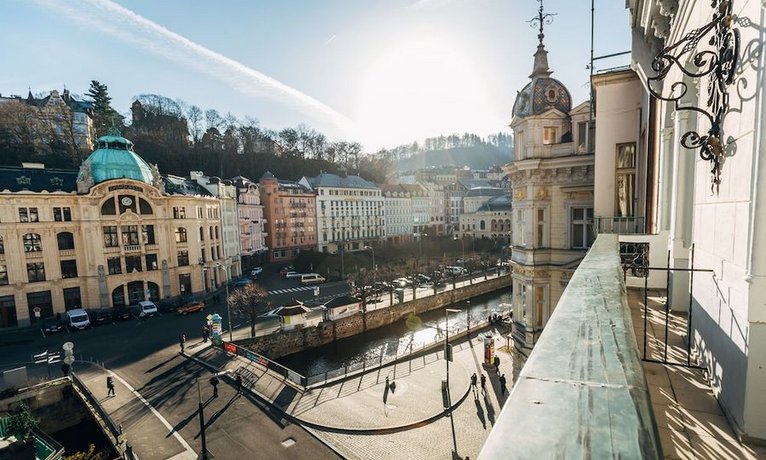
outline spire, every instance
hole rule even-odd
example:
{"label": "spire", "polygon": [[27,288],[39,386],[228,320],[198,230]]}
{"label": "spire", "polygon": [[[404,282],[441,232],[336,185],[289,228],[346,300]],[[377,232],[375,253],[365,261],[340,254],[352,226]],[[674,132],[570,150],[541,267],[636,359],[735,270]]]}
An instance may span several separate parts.
{"label": "spire", "polygon": [[538,39],[539,43],[536,51],[534,55],[534,62],[533,71],[529,78],[547,77],[552,73],[548,68],[547,52],[545,49],[543,41],[544,37],[544,25],[550,25],[556,13],[544,13],[543,0],[538,0],[540,4],[538,11],[538,15],[527,22],[528,22],[532,28],[539,27]]}

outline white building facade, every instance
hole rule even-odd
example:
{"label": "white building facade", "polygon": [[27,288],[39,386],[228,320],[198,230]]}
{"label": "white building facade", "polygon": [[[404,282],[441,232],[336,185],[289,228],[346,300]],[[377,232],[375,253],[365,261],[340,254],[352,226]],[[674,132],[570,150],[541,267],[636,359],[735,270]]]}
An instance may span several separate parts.
{"label": "white building facade", "polygon": [[313,177],[303,177],[298,183],[314,191],[316,196],[317,234],[317,251],[335,253],[342,251],[358,251],[371,244],[385,239],[385,229],[384,198],[380,189],[373,183],[358,176],[342,176],[326,173]]}
{"label": "white building facade", "polygon": [[240,176],[232,179],[237,191],[240,243],[243,270],[247,270],[255,266],[259,266],[266,262],[268,248],[265,241],[266,233],[265,229],[264,207],[261,203],[260,192],[258,184]]}
{"label": "white building facade", "polygon": [[413,225],[412,200],[409,192],[404,189],[401,185],[395,184],[380,184],[380,188],[384,198],[385,220],[386,227],[385,236],[388,242],[396,244],[412,240],[413,236]]}

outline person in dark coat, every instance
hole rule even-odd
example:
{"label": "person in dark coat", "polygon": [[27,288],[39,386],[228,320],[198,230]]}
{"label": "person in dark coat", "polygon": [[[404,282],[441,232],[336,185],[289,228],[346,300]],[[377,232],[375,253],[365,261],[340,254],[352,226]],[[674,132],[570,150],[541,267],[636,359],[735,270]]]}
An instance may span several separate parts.
{"label": "person in dark coat", "polygon": [[240,374],[236,374],[235,380],[238,394],[241,394],[242,392],[242,388],[243,380],[241,375]]}
{"label": "person in dark coat", "polygon": [[106,383],[108,389],[107,396],[107,397],[111,396],[115,396],[115,388],[112,376],[107,376]]}
{"label": "person in dark coat", "polygon": [[181,334],[180,339],[179,337],[179,342],[181,353],[184,353],[185,348],[186,338],[185,334]]}
{"label": "person in dark coat", "polygon": [[213,389],[213,397],[218,397],[218,385],[220,382],[217,376],[213,375],[210,380],[210,384],[212,385]]}
{"label": "person in dark coat", "polygon": [[483,393],[486,393],[486,376],[482,373],[480,378],[481,388]]}
{"label": "person in dark coat", "polygon": [[504,375],[505,374],[501,374],[499,378],[500,385],[501,389],[501,395],[504,395],[506,390],[506,379]]}

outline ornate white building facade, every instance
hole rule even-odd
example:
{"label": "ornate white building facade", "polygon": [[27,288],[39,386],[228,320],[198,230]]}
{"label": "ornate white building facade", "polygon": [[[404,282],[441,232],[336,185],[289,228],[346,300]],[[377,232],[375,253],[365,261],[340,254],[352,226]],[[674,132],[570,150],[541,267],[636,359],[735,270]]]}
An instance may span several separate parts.
{"label": "ornate white building facade", "polygon": [[562,83],[551,77],[541,27],[531,80],[518,94],[514,104],[511,125],[515,141],[515,160],[505,167],[512,184],[513,227],[512,231],[513,305],[514,313],[513,336],[518,358],[517,363],[521,364],[542,331],[570,277],[594,239],[591,222],[593,218],[593,171],[594,157],[592,152],[578,151],[579,139],[573,139],[573,128],[588,122],[589,110],[588,102],[571,109],[571,95]]}

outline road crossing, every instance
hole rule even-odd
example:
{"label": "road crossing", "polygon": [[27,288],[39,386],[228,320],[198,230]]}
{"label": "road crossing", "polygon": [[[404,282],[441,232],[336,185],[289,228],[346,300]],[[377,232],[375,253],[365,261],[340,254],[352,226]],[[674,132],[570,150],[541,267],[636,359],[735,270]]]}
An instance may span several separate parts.
{"label": "road crossing", "polygon": [[283,294],[290,293],[313,290],[315,288],[312,286],[300,286],[298,287],[281,289],[273,290],[268,291],[268,294],[271,295]]}

